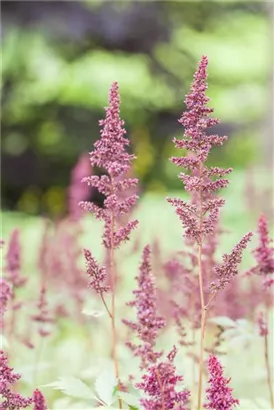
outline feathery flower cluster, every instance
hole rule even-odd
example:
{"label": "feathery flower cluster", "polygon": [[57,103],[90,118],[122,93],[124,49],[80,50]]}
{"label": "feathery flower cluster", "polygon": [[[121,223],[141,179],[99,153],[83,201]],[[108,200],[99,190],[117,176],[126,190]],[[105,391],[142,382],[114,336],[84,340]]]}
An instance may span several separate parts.
{"label": "feathery flower cluster", "polygon": [[100,267],[99,265],[93,256],[92,256],[90,251],[86,249],[84,249],[84,255],[86,262],[87,273],[90,278],[89,287],[95,290],[98,294],[102,294],[109,291],[110,287],[106,284],[106,270],[104,267]]}
{"label": "feathery flower cluster", "polygon": [[184,138],[180,140],[175,138],[174,141],[176,147],[180,149],[187,149],[188,155],[184,157],[172,157],[171,161],[179,167],[183,167],[190,171],[190,174],[180,173],[179,178],[183,181],[186,190],[199,197],[201,205],[189,204],[182,200],[167,198],[167,201],[174,206],[185,230],[185,236],[189,238],[195,239],[198,244],[201,243],[204,237],[214,232],[215,226],[218,219],[220,209],[224,204],[224,200],[214,197],[214,193],[221,188],[225,188],[228,184],[228,180],[223,177],[231,172],[232,168],[224,169],[217,167],[208,167],[204,164],[213,145],[219,146],[223,144],[227,137],[221,137],[217,135],[207,135],[205,130],[219,123],[218,119],[209,117],[214,110],[207,107],[209,99],[206,95],[207,85],[207,69],[208,61],[206,56],[203,56],[199,64],[192,83],[190,92],[187,96],[185,101],[187,110],[178,121],[184,126]]}
{"label": "feathery flower cluster", "polygon": [[12,294],[10,286],[5,278],[0,278],[0,308],[1,316],[3,316],[7,308],[8,301],[11,299]]}
{"label": "feathery flower cluster", "polygon": [[212,282],[210,286],[211,292],[216,292],[220,290],[220,289],[224,289],[227,284],[230,283],[234,276],[238,275],[238,267],[242,260],[242,256],[243,250],[247,247],[248,243],[253,235],[251,232],[250,232],[243,236],[243,238],[235,246],[230,254],[223,254],[223,263],[215,267],[214,271],[217,277],[217,279]]}
{"label": "feathery flower cluster", "polygon": [[34,409],[32,410],[47,410],[47,408],[44,396],[43,395],[39,389],[36,389],[33,393],[33,397]]}
{"label": "feathery flower cluster", "polygon": [[40,292],[39,300],[37,304],[38,313],[32,316],[32,320],[39,323],[38,333],[39,333],[41,337],[45,337],[50,335],[51,332],[49,327],[47,326],[54,323],[54,318],[50,316],[47,299],[46,298],[46,290],[45,286],[42,286]]}
{"label": "feathery flower cluster", "polygon": [[267,336],[269,332],[268,331],[268,326],[266,322],[264,317],[263,312],[260,312],[257,318],[257,323],[259,328],[259,332],[260,336]]}
{"label": "feathery flower cluster", "polygon": [[208,383],[209,383],[210,387],[206,389],[207,395],[207,403],[205,404],[205,408],[211,410],[232,410],[232,408],[239,404],[239,400],[233,398],[231,393],[233,389],[227,386],[230,382],[231,378],[225,378],[223,374],[223,368],[218,358],[214,355],[210,355],[208,362],[208,369],[210,376]]}
{"label": "feathery flower cluster", "polygon": [[265,287],[270,287],[274,282],[273,278],[274,272],[274,248],[272,244],[273,240],[270,239],[268,229],[267,218],[263,215],[259,219],[258,224],[258,228],[257,230],[259,238],[259,244],[257,248],[253,251],[257,264],[257,266],[252,269],[252,273],[255,273],[262,276],[264,280]]}
{"label": "feathery flower cluster", "polygon": [[158,331],[165,327],[165,321],[163,317],[157,315],[156,296],[156,291],[153,277],[151,271],[150,257],[151,253],[150,247],[146,246],[143,251],[142,262],[139,271],[139,275],[136,279],[138,283],[138,289],[132,292],[135,296],[135,300],[128,303],[127,305],[136,308],[137,314],[137,321],[133,322],[125,319],[123,321],[130,329],[136,332],[141,343],[137,346],[131,342],[127,342],[127,344],[134,353],[134,355],[140,357],[141,361],[140,369],[147,368],[149,364],[154,363],[162,354],[162,352],[154,352]]}
{"label": "feathery flower cluster", "polygon": [[131,232],[138,224],[138,220],[128,221],[124,226],[120,226],[116,223],[120,216],[129,213],[130,209],[134,206],[138,198],[136,194],[126,196],[120,194],[138,185],[138,179],[124,177],[130,171],[132,160],[136,157],[127,152],[125,147],[129,145],[129,141],[125,136],[124,121],[120,119],[120,103],[118,83],[114,82],[111,87],[109,94],[109,105],[106,109],[106,118],[100,121],[99,125],[103,127],[100,132],[101,138],[94,143],[94,151],[90,153],[90,161],[92,166],[96,166],[105,170],[108,175],[97,176],[97,175],[85,177],[82,181],[98,189],[105,197],[103,209],[93,203],[84,201],[80,202],[80,206],[86,210],[95,214],[96,218],[103,220],[105,224],[103,239],[104,244],[106,248],[118,248],[121,242],[128,240]]}
{"label": "feathery flower cluster", "polygon": [[11,234],[8,244],[8,247],[6,255],[6,267],[5,265],[6,278],[13,288],[18,288],[23,286],[27,279],[21,276],[21,251],[20,238],[19,240],[20,235],[20,231],[16,228]]}
{"label": "feathery flower cluster", "polygon": [[167,360],[150,365],[148,369],[148,373],[142,376],[142,382],[136,384],[136,387],[144,391],[150,398],[143,398],[139,401],[145,410],[162,410],[163,408],[167,410],[173,409],[180,410],[186,410],[186,405],[190,396],[190,391],[186,389],[179,392],[177,390],[177,384],[183,381],[183,377],[177,374],[173,361],[177,352],[176,348],[174,347],[167,357]]}
{"label": "feathery flower cluster", "polygon": [[81,211],[78,204],[82,200],[87,200],[91,192],[91,188],[89,186],[80,183],[85,176],[91,172],[91,168],[89,159],[87,154],[82,154],[79,158],[75,166],[72,171],[71,176],[71,180],[70,185],[68,189],[68,207],[69,215],[77,219],[81,215]]}
{"label": "feathery flower cluster", "polygon": [[18,393],[13,392],[13,385],[22,377],[18,374],[13,372],[13,369],[8,366],[8,361],[7,357],[2,349],[0,352],[0,389],[1,401],[0,406],[1,410],[3,409],[12,410],[19,410],[23,408],[27,408],[32,402],[32,398],[25,398]]}

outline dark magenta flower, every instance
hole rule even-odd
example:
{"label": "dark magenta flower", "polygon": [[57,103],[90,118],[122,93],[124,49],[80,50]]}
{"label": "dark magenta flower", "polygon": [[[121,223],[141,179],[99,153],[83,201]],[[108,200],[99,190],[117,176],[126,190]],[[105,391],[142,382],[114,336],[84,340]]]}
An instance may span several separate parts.
{"label": "dark magenta flower", "polygon": [[92,256],[90,251],[86,249],[84,249],[84,257],[85,255],[87,273],[90,278],[89,287],[99,294],[102,294],[109,291],[110,287],[106,284],[106,277],[107,277],[105,268],[104,267],[100,267],[99,265],[93,256]]}
{"label": "dark magenta flower", "polygon": [[269,236],[268,226],[266,217],[263,215],[259,218],[257,231],[259,239],[259,245],[254,249],[253,253],[255,257],[257,264],[254,268],[252,268],[251,272],[259,275],[263,278],[264,284],[266,288],[271,286],[274,282],[274,277],[273,279],[274,271],[274,253],[273,240]]}
{"label": "dark magenta flower", "polygon": [[6,275],[6,278],[13,288],[18,288],[23,286],[26,282],[26,278],[22,277],[21,272],[21,264],[22,266],[21,255],[20,233],[19,229],[15,229],[11,233],[7,247],[5,271]]}
{"label": "dark magenta flower", "polygon": [[43,395],[39,389],[36,389],[33,393],[33,398],[34,406],[33,410],[47,410],[47,408],[44,396]]}
{"label": "dark magenta flower", "polygon": [[1,349],[0,354],[0,392],[1,398],[0,409],[3,410],[5,409],[10,410],[20,410],[29,406],[32,402],[32,398],[26,398],[19,394],[14,391],[14,386],[21,377],[18,373],[14,373],[13,368],[9,368],[7,356],[5,354]]}
{"label": "dark magenta flower", "polygon": [[11,299],[12,295],[11,287],[5,278],[0,278],[0,300],[1,316],[3,316],[7,308],[8,301]]}
{"label": "dark magenta flower", "polygon": [[138,288],[132,292],[136,298],[127,305],[136,308],[137,321],[122,320],[137,336],[140,342],[138,345],[128,341],[127,344],[134,353],[134,355],[140,357],[141,361],[141,369],[146,368],[150,363],[154,363],[162,354],[161,352],[155,352],[155,348],[156,340],[159,332],[165,325],[165,319],[157,314],[156,297],[156,290],[153,276],[152,276],[150,260],[151,251],[149,246],[146,246],[143,251],[142,262],[139,270],[139,274],[136,278],[138,284]]}
{"label": "dark magenta flower", "polygon": [[161,361],[151,365],[147,368],[147,373],[143,375],[141,382],[136,384],[137,388],[144,391],[148,398],[142,398],[140,401],[143,409],[148,410],[161,410],[163,409],[168,410],[172,409],[181,410],[185,410],[187,409],[186,405],[190,396],[190,391],[186,389],[178,392],[178,383],[183,382],[183,377],[177,374],[175,364],[174,366],[173,361],[177,351],[175,347],[174,347],[167,357],[166,361]]}
{"label": "dark magenta flower", "polygon": [[221,289],[223,289],[229,283],[230,283],[233,278],[238,272],[238,267],[242,260],[242,256],[243,250],[247,247],[248,243],[253,235],[252,233],[247,233],[233,249],[231,253],[223,255],[223,263],[219,265],[215,266],[214,271],[217,279],[211,283],[210,288],[212,292],[216,292]]}
{"label": "dark magenta flower", "polygon": [[125,195],[125,191],[130,190],[138,185],[138,180],[135,178],[127,178],[127,174],[130,172],[132,160],[136,157],[127,152],[126,148],[129,144],[129,139],[125,138],[126,131],[124,127],[124,121],[120,119],[120,100],[118,83],[114,82],[111,87],[109,94],[109,105],[106,109],[106,118],[98,123],[102,128],[100,132],[101,138],[95,142],[94,149],[90,154],[90,161],[92,165],[103,169],[108,174],[99,176],[95,175],[84,177],[82,182],[94,187],[105,196],[104,205],[103,209],[90,202],[80,202],[80,206],[86,210],[94,213],[95,217],[104,221],[105,227],[103,237],[103,241],[106,248],[118,248],[121,242],[128,240],[131,232],[138,224],[138,220],[128,221],[122,227],[119,222],[121,215],[128,214],[137,201],[138,197],[136,194]]}
{"label": "dark magenta flower", "polygon": [[208,369],[210,377],[208,381],[210,386],[206,390],[207,396],[206,394],[207,402],[205,405],[205,409],[216,410],[232,410],[235,406],[239,405],[239,400],[232,397],[232,393],[233,389],[228,386],[230,382],[231,378],[225,378],[223,374],[223,368],[217,357],[214,355],[210,355],[208,362]]}
{"label": "dark magenta flower", "polygon": [[[187,96],[185,101],[187,109],[178,122],[184,126],[184,135],[181,140],[174,138],[175,147],[189,151],[187,155],[182,157],[172,157],[171,161],[179,167],[185,167],[190,173],[180,173],[179,177],[183,182],[187,191],[189,191],[196,200],[189,204],[180,199],[175,199],[167,198],[168,202],[174,206],[185,230],[185,236],[194,239],[199,243],[209,234],[213,234],[218,218],[220,209],[224,204],[224,200],[214,196],[216,190],[224,188],[228,185],[228,180],[223,177],[231,172],[232,168],[224,169],[217,167],[209,167],[204,164],[213,145],[221,146],[227,138],[216,135],[207,135],[206,129],[218,124],[219,120],[210,116],[214,109],[207,107],[209,99],[206,95],[207,85],[207,69],[208,61],[206,56],[203,56],[199,64],[192,83],[190,92]],[[202,209],[199,209],[199,201],[202,205]]]}

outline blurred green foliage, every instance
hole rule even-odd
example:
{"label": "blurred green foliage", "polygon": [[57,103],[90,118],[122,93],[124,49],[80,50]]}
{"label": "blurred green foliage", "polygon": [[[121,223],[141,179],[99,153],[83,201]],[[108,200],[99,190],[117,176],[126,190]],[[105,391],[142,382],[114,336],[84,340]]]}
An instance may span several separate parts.
{"label": "blurred green foliage", "polygon": [[171,2],[35,2],[23,9],[18,2],[3,2],[2,79],[3,86],[2,101],[2,195],[4,207],[31,213],[44,213],[59,214],[65,212],[65,200],[70,171],[81,152],[92,150],[92,144],[99,137],[98,120],[104,116],[103,108],[106,104],[108,89],[112,81],[117,80],[120,84],[122,103],[121,111],[132,141],[132,148],[138,157],[134,167],[144,189],[160,191],[182,187],[176,177],[177,169],[166,160],[174,151],[172,137],[183,133],[177,121],[184,108],[183,101],[199,58],[203,53],[209,56],[209,97],[222,124],[215,129],[221,134],[228,134],[231,138],[225,147],[213,153],[211,159],[215,165],[228,165],[241,168],[253,163],[261,149],[260,133],[268,111],[268,86],[271,65],[269,15],[268,3],[248,2]]}

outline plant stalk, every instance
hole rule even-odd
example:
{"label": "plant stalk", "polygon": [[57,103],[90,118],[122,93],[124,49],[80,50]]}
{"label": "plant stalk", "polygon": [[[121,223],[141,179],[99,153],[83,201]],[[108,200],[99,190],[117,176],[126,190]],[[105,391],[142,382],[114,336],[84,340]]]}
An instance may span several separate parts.
{"label": "plant stalk", "polygon": [[202,186],[202,177],[203,165],[200,161],[199,172],[200,185],[199,194],[200,210],[199,219],[200,237],[198,245],[198,264],[199,286],[200,291],[201,313],[201,328],[200,343],[199,364],[199,368],[198,391],[198,410],[201,410],[203,372],[204,361],[203,357],[204,353],[204,339],[206,319],[206,308],[205,303],[203,282],[202,261],[202,255],[203,237],[202,233],[203,219],[203,212],[202,207],[203,203]]}
{"label": "plant stalk", "polygon": [[[267,383],[269,391],[271,407],[271,409],[274,409],[274,396],[273,389],[271,372],[269,356],[268,332],[264,336],[264,349],[265,363],[267,375]],[[266,307],[267,310],[265,316],[265,320],[267,327],[268,325],[268,308]]]}
{"label": "plant stalk", "polygon": [[[111,291],[111,310],[110,317],[111,321],[112,341],[112,354],[114,363],[115,375],[117,382],[117,390],[119,391],[120,386],[119,371],[119,366],[117,352],[117,335],[115,319],[115,309],[116,305],[115,301],[116,281],[116,271],[115,267],[114,248],[114,237],[115,219],[114,214],[112,211],[111,220],[111,236],[110,259],[110,269]],[[122,401],[119,397],[118,401],[119,409],[122,409]],[[112,195],[114,191],[113,188],[113,178],[111,175],[111,185]]]}
{"label": "plant stalk", "polygon": [[157,369],[156,372],[156,376],[160,387],[161,393],[161,402],[162,400],[161,410],[165,410],[165,405],[164,392],[163,385],[161,381],[160,375]]}

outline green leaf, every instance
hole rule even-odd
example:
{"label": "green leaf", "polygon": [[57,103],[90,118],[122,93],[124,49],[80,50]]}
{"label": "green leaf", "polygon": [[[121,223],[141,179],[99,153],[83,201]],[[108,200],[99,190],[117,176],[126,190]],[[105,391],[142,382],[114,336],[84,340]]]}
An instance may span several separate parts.
{"label": "green leaf", "polygon": [[114,372],[113,366],[111,366],[111,367],[104,370],[102,372],[98,377],[95,382],[95,389],[97,393],[101,400],[107,404],[108,406],[112,404],[114,402],[115,398],[113,395],[114,390],[117,384],[116,378]]}
{"label": "green leaf", "polygon": [[72,397],[90,400],[90,399],[94,399],[98,401],[103,404],[99,398],[95,396],[92,390],[83,382],[79,379],[72,376],[68,376],[70,377],[63,377],[56,381],[45,385],[42,387],[51,387],[54,389],[62,391],[65,394]]}
{"label": "green leaf", "polygon": [[228,317],[224,316],[216,316],[218,317],[214,317],[208,320],[208,322],[213,323],[224,328],[233,327],[237,326],[236,325],[236,324],[233,320]]}

